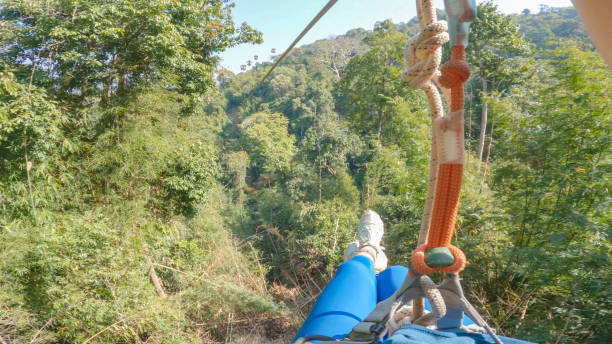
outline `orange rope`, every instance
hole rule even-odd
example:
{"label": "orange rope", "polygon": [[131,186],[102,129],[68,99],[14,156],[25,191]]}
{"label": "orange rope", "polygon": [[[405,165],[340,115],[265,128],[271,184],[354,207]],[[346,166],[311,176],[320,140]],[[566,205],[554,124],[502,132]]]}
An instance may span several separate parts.
{"label": "orange rope", "polygon": [[[429,275],[438,270],[450,273],[458,273],[465,267],[466,261],[464,253],[458,248],[450,244],[455,225],[459,202],[463,170],[463,164],[439,164],[438,177],[429,234],[427,243],[418,247],[412,255],[412,265],[418,273]],[[462,110],[464,106],[464,94],[463,85],[468,79],[470,75],[470,69],[465,60],[465,50],[463,46],[458,45],[451,48],[451,59],[442,66],[441,71],[442,75],[439,80],[441,86],[451,89],[451,112]],[[435,247],[448,247],[455,258],[455,262],[450,266],[442,268],[435,268],[428,266],[425,262],[425,251]]]}
{"label": "orange rope", "polygon": [[433,214],[431,220],[430,231],[427,243],[427,249],[438,247],[446,247],[450,245],[451,239],[455,225],[459,202],[459,197],[461,188],[463,164],[440,164],[438,172],[438,180],[434,202]]}
{"label": "orange rope", "polygon": [[465,59],[465,48],[461,45],[456,45],[451,48],[451,59],[444,64],[441,69],[441,76],[439,80],[441,86],[451,89],[451,112],[462,110],[464,107],[464,95],[463,84],[469,79],[470,73],[470,68]]}

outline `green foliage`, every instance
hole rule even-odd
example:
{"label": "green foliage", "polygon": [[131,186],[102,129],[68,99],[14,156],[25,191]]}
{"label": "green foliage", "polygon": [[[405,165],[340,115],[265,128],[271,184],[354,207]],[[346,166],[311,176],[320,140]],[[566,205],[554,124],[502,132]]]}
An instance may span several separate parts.
{"label": "green foliage", "polygon": [[350,242],[355,239],[356,234],[355,230],[360,215],[354,205],[345,203],[340,199],[322,202],[313,204],[313,207],[303,208],[302,220],[304,224],[303,234],[303,238],[298,239],[297,243],[302,253],[299,259],[304,259],[307,263],[308,272],[315,273],[317,269],[324,270],[329,277],[336,270],[338,265],[342,263],[342,253]]}
{"label": "green foliage", "polygon": [[235,188],[240,189],[244,187],[246,183],[246,179],[247,169],[249,165],[250,161],[248,155],[245,151],[239,151],[237,152],[233,152],[226,154],[224,162],[226,175],[228,175],[230,182]]}
{"label": "green foliage", "polygon": [[539,49],[556,49],[562,41],[571,40],[579,43],[589,50],[593,50],[594,48],[582,23],[575,8],[571,7],[565,8],[543,8],[539,13],[530,15],[526,14],[522,15],[513,16],[513,21],[520,27],[520,31],[524,33],[527,39],[535,45]]}
{"label": "green foliage", "polygon": [[[17,216],[17,214],[26,215],[32,211],[26,196],[26,170],[29,161],[31,165],[31,174],[36,177],[47,175],[48,170],[54,168],[54,158],[60,157],[62,153],[71,152],[74,148],[74,144],[67,138],[62,129],[68,122],[68,116],[58,108],[56,104],[47,96],[45,91],[36,87],[29,87],[17,81],[12,73],[5,72],[0,75],[0,177],[0,205],[3,212]],[[52,192],[53,186],[47,185],[45,192]],[[35,197],[33,201],[35,205],[40,198]]]}
{"label": "green foliage", "polygon": [[[211,208],[201,210],[197,218],[185,222],[177,221],[166,223],[152,219],[141,201],[127,201],[120,205],[84,213],[47,214],[37,227],[32,228],[30,224],[13,222],[6,227],[2,234],[3,241],[12,244],[3,250],[2,278],[3,289],[10,291],[1,298],[3,305],[2,315],[17,325],[25,317],[32,319],[31,325],[41,327],[48,319],[53,324],[43,329],[42,339],[72,342],[104,342],[165,341],[186,343],[196,341],[197,333],[186,326],[190,323],[224,319],[231,313],[237,318],[265,314],[273,316],[281,310],[264,294],[265,288],[258,267],[236,252],[229,233],[222,225],[222,218]],[[148,280],[147,274],[153,260],[169,295],[166,299],[159,298]],[[5,329],[8,333],[16,332],[28,339],[36,329],[26,330],[17,327]],[[249,282],[240,281],[240,275]]]}
{"label": "green foliage", "polygon": [[238,43],[260,41],[259,34],[245,24],[237,29],[231,21],[231,3],[220,1],[89,2],[85,1],[3,1],[1,11],[0,40],[3,70],[0,74],[0,274],[0,342],[124,343],[135,342],[193,343],[204,340],[225,341],[227,319],[257,325],[256,317],[276,318],[287,312],[266,293],[265,268],[253,246],[240,248],[222,215],[235,207],[218,181],[221,176],[220,151],[215,139],[229,121],[225,115],[223,98],[213,89],[212,72],[216,67],[216,53]]}
{"label": "green foliage", "polygon": [[[177,112],[170,116],[158,113],[147,105],[148,98],[144,97],[135,107],[147,113],[148,122],[128,122],[119,139],[103,136],[89,152],[94,159],[82,166],[74,162],[73,168],[83,169],[85,173],[73,179],[74,186],[63,190],[64,194],[72,192],[82,201],[93,203],[93,209],[81,204],[82,212],[41,210],[36,223],[24,218],[2,218],[6,226],[0,234],[2,241],[11,245],[3,247],[2,282],[8,294],[2,295],[3,315],[10,323],[28,322],[24,328],[9,328],[7,333],[28,338],[50,318],[51,324],[43,331],[42,338],[73,342],[106,342],[157,341],[194,342],[198,335],[187,325],[209,321],[225,321],[226,317],[245,318],[265,314],[275,317],[282,311],[266,294],[262,267],[254,263],[254,253],[243,254],[238,251],[219,211],[228,206],[215,180],[218,170],[215,148],[201,139],[207,128],[207,124],[194,125],[193,121],[178,116],[179,103],[152,95],[158,106],[170,111],[173,106]],[[152,263],[155,267],[169,296],[163,300],[156,295],[147,274]],[[173,215],[188,212],[189,220]],[[205,330],[213,336],[224,336],[211,329]],[[93,193],[89,199],[83,189]],[[143,119],[141,113],[133,117]]]}
{"label": "green foliage", "polygon": [[37,64],[39,71],[35,83],[51,87],[60,97],[72,99],[77,105],[84,105],[91,96],[101,97],[105,103],[114,95],[123,96],[153,81],[162,80],[165,85],[173,87],[183,93],[201,93],[213,86],[212,72],[218,58],[215,53],[237,44],[248,42],[261,42],[261,34],[244,24],[237,29],[231,20],[230,6],[221,0],[199,1],[127,1],[105,2],[77,1],[4,1],[0,15],[4,23],[0,32],[2,57],[25,71],[30,70],[30,62]]}
{"label": "green foliage", "polygon": [[275,113],[271,114],[257,113],[250,116],[243,121],[240,126],[243,132],[243,145],[249,154],[254,166],[264,173],[274,174],[288,169],[289,165],[294,153],[294,146],[295,138],[286,131],[289,123],[288,119],[280,114]]}
{"label": "green foliage", "polygon": [[310,161],[321,166],[327,170],[327,172],[334,174],[336,170],[347,166],[347,157],[358,154],[360,142],[359,137],[349,130],[344,122],[330,116],[323,115],[318,117],[316,122],[309,128],[301,142],[301,156],[306,161]]}
{"label": "green foliage", "polygon": [[396,102],[407,96],[410,92],[401,78],[401,74],[403,63],[403,44],[407,41],[408,36],[397,31],[397,27],[391,22],[377,23],[373,35],[366,40],[370,46],[370,50],[364,54],[351,59],[345,70],[345,75],[336,86],[337,107],[339,112],[351,118],[351,122],[361,132],[375,135],[379,141],[386,135]]}
{"label": "green foliage", "polygon": [[[609,217],[606,213],[610,206],[608,198],[610,165],[605,157],[610,155],[610,115],[612,108],[609,95],[612,91],[612,75],[600,58],[589,52],[582,52],[574,46],[556,50],[547,67],[547,75],[533,82],[538,92],[534,94],[523,89],[516,90],[512,96],[499,99],[494,105],[504,113],[503,129],[506,134],[499,147],[503,157],[497,167],[494,182],[507,212],[515,215],[509,219],[514,230],[509,232],[517,246],[513,253],[519,258],[514,268],[523,275],[526,282],[523,288],[534,294],[539,302],[533,304],[525,319],[524,335],[536,336],[537,341],[556,340],[567,341],[575,337],[587,342],[594,342],[609,335],[604,319],[609,317],[610,294],[601,287],[605,282],[610,259]],[[539,322],[536,313],[548,308],[552,318],[546,323]],[[568,327],[564,319],[572,319]]]}
{"label": "green foliage", "polygon": [[[232,342],[234,334],[260,332],[268,338],[278,331],[289,336],[341,262],[344,248],[354,239],[361,210],[368,207],[380,213],[387,229],[384,241],[391,263],[406,264],[416,244],[426,194],[431,129],[424,94],[408,89],[401,79],[404,43],[419,29],[417,20],[396,26],[388,21],[377,24],[373,32],[360,29],[295,49],[258,91],[247,97],[270,63],[256,63],[250,71],[235,75],[216,66],[216,53],[241,42],[260,42],[260,34],[244,24],[238,29],[231,20],[231,3],[223,1],[29,1],[5,1],[1,7],[0,48],[3,69],[0,79],[0,340],[9,342],[165,343]],[[484,2],[474,26],[467,57],[480,78],[467,83],[467,132],[472,134],[474,111],[487,103],[493,116],[489,159],[483,164],[468,150],[455,244],[464,249],[471,263],[463,273],[467,295],[501,333],[539,342],[598,343],[609,338],[610,296],[610,155],[611,74],[586,40],[573,9],[547,9],[537,15],[504,16],[490,2]],[[553,51],[544,41],[568,34],[576,43],[556,43]]]}
{"label": "green foliage", "polygon": [[160,183],[164,190],[163,201],[170,208],[176,208],[176,211],[185,215],[192,214],[197,210],[196,205],[204,203],[207,199],[207,195],[210,189],[215,184],[215,178],[218,174],[217,157],[213,149],[202,142],[195,142],[185,147],[180,145],[177,151],[173,152],[175,157],[169,161],[168,174],[161,177]]}
{"label": "green foliage", "polygon": [[[473,66],[478,66],[482,75],[501,79],[502,77],[496,75],[504,64],[506,59],[513,54],[526,54],[529,50],[529,45],[519,30],[518,26],[514,25],[512,17],[499,13],[496,5],[489,1],[478,5],[478,15],[470,29],[470,42],[466,51],[468,59]],[[505,75],[506,79],[511,75]]]}
{"label": "green foliage", "polygon": [[[220,172],[217,150],[205,136],[212,131],[207,123],[193,124],[191,118],[178,116],[180,108],[174,97],[162,96],[152,90],[149,95],[144,95],[134,102],[132,110],[146,121],[132,119],[124,121],[125,131],[118,137],[114,131],[101,135],[98,139],[88,168],[94,173],[90,181],[92,192],[96,193],[103,189],[106,198],[123,197],[133,197],[143,193],[150,194],[149,207],[161,216],[172,214],[180,214],[192,216],[199,206],[206,202],[208,193],[213,187]],[[152,102],[163,111],[177,111],[169,116],[162,113],[155,113]],[[147,108],[154,111],[148,113],[142,109]]]}
{"label": "green foliage", "polygon": [[[61,143],[63,136],[60,129],[67,121],[66,115],[59,110],[54,102],[50,100],[45,91],[38,88],[31,88],[17,81],[11,72],[3,72],[0,76],[0,132],[0,141],[2,150],[2,155],[6,163],[12,162],[18,157],[23,157],[25,150],[30,150],[29,155],[41,160],[53,150],[57,144]],[[9,172],[17,166],[1,164]]]}
{"label": "green foliage", "polygon": [[[466,57],[471,66],[478,69],[474,73],[479,78],[473,78],[468,87],[471,91],[467,98],[477,97],[481,99],[475,104],[469,102],[468,115],[470,119],[470,128],[468,132],[468,139],[478,138],[478,158],[484,161],[484,147],[488,125],[488,104],[485,99],[491,92],[505,92],[510,85],[517,85],[525,81],[531,70],[533,62],[528,57],[531,53],[531,46],[519,30],[519,26],[515,25],[511,16],[499,13],[497,6],[489,0],[478,5],[478,13],[470,30],[470,42],[466,50]],[[480,124],[479,135],[471,135],[479,132],[471,129],[473,117],[479,120]],[[474,115],[473,108],[480,110]]]}
{"label": "green foliage", "polygon": [[[457,244],[464,249],[471,262],[464,274],[468,295],[501,333],[535,341],[567,343],[600,341],[608,336],[605,323],[611,298],[604,286],[609,274],[608,191],[609,119],[609,76],[597,58],[576,48],[557,51],[535,51],[527,41],[535,36],[527,29],[527,40],[514,23],[532,19],[535,25],[555,26],[558,15],[572,21],[571,13],[560,10],[555,15],[519,18],[501,15],[491,3],[483,3],[467,55],[480,78],[469,82],[467,131],[471,134],[483,103],[488,103],[493,114],[490,156],[484,165],[469,151],[457,224]],[[423,96],[407,89],[400,80],[402,48],[416,21],[396,27],[389,23],[379,23],[376,30],[363,37],[370,50],[350,59],[339,75],[334,72],[328,48],[341,42],[318,43],[299,49],[262,88],[246,108],[282,111],[297,139],[297,151],[290,170],[265,184],[251,181],[246,203],[250,215],[240,223],[245,234],[255,238],[270,269],[269,279],[302,289],[304,298],[323,281],[314,275],[328,276],[340,259],[339,241],[350,241],[352,232],[335,223],[351,226],[350,216],[358,217],[359,209],[370,206],[381,214],[388,230],[384,243],[392,263],[406,263],[415,247],[426,192],[430,129]],[[227,81],[226,93],[235,98],[242,86],[245,93],[262,73],[256,69]],[[331,91],[336,105],[328,109],[327,96]],[[305,76],[304,65],[315,73]],[[317,87],[311,85],[312,80],[321,81]],[[320,77],[332,70],[331,77]]]}

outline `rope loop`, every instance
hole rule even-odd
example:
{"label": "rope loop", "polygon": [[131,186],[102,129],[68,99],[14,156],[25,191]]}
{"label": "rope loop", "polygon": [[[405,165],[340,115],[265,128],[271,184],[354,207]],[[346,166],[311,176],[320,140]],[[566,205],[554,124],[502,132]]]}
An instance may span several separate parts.
{"label": "rope loop", "polygon": [[437,21],[425,26],[421,32],[410,39],[407,43],[404,52],[404,56],[406,64],[406,68],[401,75],[408,83],[410,87],[416,89],[423,88],[432,78],[436,73],[441,60],[441,46],[449,40],[449,36],[447,32],[447,23],[444,21]]}

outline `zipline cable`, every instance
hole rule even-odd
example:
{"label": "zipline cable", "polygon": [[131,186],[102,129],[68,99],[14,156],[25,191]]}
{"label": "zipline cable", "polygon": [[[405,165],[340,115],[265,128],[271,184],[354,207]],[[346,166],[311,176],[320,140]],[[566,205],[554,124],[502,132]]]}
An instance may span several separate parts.
{"label": "zipline cable", "polygon": [[313,26],[335,5],[338,0],[330,0],[318,13],[302,31],[291,44],[275,62],[273,65],[259,82],[256,86],[249,94],[245,101],[249,99],[261,86],[263,83],[271,73],[280,63]]}

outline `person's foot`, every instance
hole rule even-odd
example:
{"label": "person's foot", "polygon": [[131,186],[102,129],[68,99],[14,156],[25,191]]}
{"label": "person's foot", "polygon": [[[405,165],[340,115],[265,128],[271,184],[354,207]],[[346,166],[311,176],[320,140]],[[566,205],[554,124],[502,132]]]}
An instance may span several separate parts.
{"label": "person's foot", "polygon": [[375,211],[367,209],[363,214],[359,222],[358,233],[359,240],[352,242],[345,251],[344,258],[346,261],[357,255],[366,256],[370,258],[373,261],[376,274],[387,268],[387,258],[384,252],[384,248],[380,245],[384,231],[384,225],[379,215]]}

